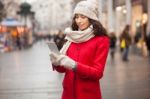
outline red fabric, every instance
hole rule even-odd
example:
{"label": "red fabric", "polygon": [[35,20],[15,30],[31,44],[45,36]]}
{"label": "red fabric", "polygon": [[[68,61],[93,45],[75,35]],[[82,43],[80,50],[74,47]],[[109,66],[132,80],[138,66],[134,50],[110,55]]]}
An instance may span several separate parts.
{"label": "red fabric", "polygon": [[84,43],[72,43],[67,52],[67,56],[68,56],[77,62],[77,64],[76,71],[69,70],[62,67],[55,67],[55,70],[62,73],[65,72],[65,76],[63,82],[63,90],[62,99],[102,99],[99,80],[102,78],[108,52],[109,48],[109,41],[108,37],[99,37],[97,36]]}

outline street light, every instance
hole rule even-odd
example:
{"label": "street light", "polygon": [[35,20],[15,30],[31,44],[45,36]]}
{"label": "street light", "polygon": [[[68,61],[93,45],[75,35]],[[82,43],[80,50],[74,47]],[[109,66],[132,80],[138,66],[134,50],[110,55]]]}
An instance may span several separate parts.
{"label": "street light", "polygon": [[[24,17],[24,34],[26,32],[27,22],[27,16],[32,15],[32,18],[34,16],[34,12],[31,11],[31,5],[29,3],[25,2],[23,2],[20,6],[20,11],[17,12],[17,14],[19,14]],[[30,38],[27,37],[27,34],[23,35],[25,36],[25,44],[29,45],[28,44],[28,40],[26,40]]]}
{"label": "street light", "polygon": [[30,15],[34,15],[34,12],[31,11],[31,5],[29,3],[25,2],[21,4],[20,7],[20,11],[17,12],[17,14],[19,14],[24,17],[25,21],[24,27],[25,26],[26,28],[27,20],[27,16]]}

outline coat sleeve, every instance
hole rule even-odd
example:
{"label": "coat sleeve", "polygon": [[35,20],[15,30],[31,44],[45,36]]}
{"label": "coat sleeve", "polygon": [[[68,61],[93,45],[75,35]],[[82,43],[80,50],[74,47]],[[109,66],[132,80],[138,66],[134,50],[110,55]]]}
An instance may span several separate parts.
{"label": "coat sleeve", "polygon": [[56,66],[52,65],[53,70],[55,70],[60,73],[62,73],[66,72],[66,69],[62,66]]}
{"label": "coat sleeve", "polygon": [[110,39],[106,38],[102,40],[104,42],[100,43],[99,44],[97,50],[96,48],[96,53],[94,58],[93,61],[93,65],[91,66],[86,65],[81,63],[77,63],[76,72],[76,73],[82,77],[83,78],[87,78],[95,80],[99,80],[103,75],[103,73],[107,57],[109,49],[109,40]]}

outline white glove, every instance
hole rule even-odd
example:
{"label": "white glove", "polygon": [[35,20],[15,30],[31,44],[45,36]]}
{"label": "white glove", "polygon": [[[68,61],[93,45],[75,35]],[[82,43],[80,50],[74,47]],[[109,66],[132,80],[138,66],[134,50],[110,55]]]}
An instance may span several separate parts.
{"label": "white glove", "polygon": [[66,68],[70,69],[74,69],[76,66],[76,62],[67,56],[62,54],[60,55],[58,55],[52,52],[50,55],[51,61],[53,65],[58,66],[56,65],[63,66]]}

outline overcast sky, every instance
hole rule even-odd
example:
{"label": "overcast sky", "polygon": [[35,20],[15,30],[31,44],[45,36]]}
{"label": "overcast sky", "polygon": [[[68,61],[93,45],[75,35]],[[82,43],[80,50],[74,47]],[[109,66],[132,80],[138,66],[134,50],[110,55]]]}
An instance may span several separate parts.
{"label": "overcast sky", "polygon": [[22,0],[22,2],[28,1],[26,2],[31,3],[32,3],[36,1],[39,1],[37,0]]}

